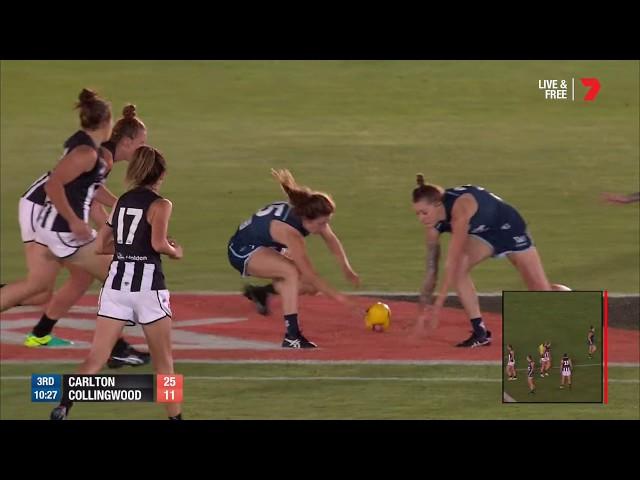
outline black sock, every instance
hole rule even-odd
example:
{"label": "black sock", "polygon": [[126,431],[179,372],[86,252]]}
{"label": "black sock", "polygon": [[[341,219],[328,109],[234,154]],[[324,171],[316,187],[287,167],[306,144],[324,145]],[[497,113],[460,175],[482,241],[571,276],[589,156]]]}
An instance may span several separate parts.
{"label": "black sock", "polygon": [[274,284],[269,284],[262,287],[261,287],[264,291],[265,293],[270,294],[277,294],[277,293],[273,285]]}
{"label": "black sock", "polygon": [[485,337],[486,335],[486,330],[483,322],[481,317],[476,318],[470,319],[473,329],[473,331],[476,337]]}
{"label": "black sock", "polygon": [[182,415],[180,412],[179,414],[178,414],[174,416],[168,416],[169,420],[183,420]]}
{"label": "black sock", "polygon": [[37,325],[33,328],[32,333],[35,337],[42,337],[50,334],[52,331],[55,325],[58,320],[49,318],[46,314],[43,314]]}
{"label": "black sock", "polygon": [[121,336],[117,341],[112,350],[111,356],[112,355],[123,355],[129,346],[128,342],[126,342]]}
{"label": "black sock", "polygon": [[286,328],[286,332],[287,336],[292,337],[297,337],[300,333],[298,323],[298,313],[294,314],[284,315],[285,324]]}
{"label": "black sock", "polygon": [[74,402],[70,400],[67,398],[63,398],[61,402],[60,401],[60,406],[62,406],[66,407],[67,413],[68,413],[73,405]]}
{"label": "black sock", "polygon": [[6,284],[2,283],[0,283],[0,288],[4,287]]}

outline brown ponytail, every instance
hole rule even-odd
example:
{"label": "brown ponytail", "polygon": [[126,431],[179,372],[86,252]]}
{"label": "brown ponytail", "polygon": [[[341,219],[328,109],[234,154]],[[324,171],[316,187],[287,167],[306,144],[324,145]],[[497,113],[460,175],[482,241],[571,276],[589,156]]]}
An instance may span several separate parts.
{"label": "brown ponytail", "polygon": [[80,111],[80,120],[82,128],[90,130],[96,130],[106,122],[111,120],[111,107],[109,102],[99,97],[95,91],[86,88],[81,91],[78,98],[78,102],[74,107]]}
{"label": "brown ponytail", "polygon": [[444,192],[443,188],[434,184],[426,184],[422,173],[418,173],[416,176],[417,187],[412,191],[412,198],[414,203],[423,200],[431,204],[441,202]]}
{"label": "brown ponytail", "polygon": [[286,194],[297,215],[311,220],[334,213],[335,209],[335,204],[329,195],[321,192],[316,192],[305,186],[299,186],[290,171],[286,169],[276,170],[272,168],[271,172],[274,177],[279,183]]}

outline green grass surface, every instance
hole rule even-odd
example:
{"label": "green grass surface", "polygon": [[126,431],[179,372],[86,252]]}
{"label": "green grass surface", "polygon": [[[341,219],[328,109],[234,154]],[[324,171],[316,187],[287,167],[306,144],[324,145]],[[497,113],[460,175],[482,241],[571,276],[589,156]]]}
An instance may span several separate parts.
{"label": "green grass surface", "polygon": [[[602,294],[598,292],[504,292],[503,297],[503,320],[504,324],[503,351],[506,358],[507,352],[506,344],[511,344],[516,352],[516,366],[518,370],[518,381],[508,382],[505,375],[505,392],[518,401],[553,402],[600,402],[602,398],[602,302]],[[563,353],[568,353],[575,367],[572,377],[572,390],[560,389],[560,363]],[[549,377],[541,378],[539,374],[540,362],[539,345],[545,342],[551,342],[552,362],[552,369]],[[527,364],[526,357],[531,354],[536,364],[536,393],[530,396],[527,384]],[[591,325],[595,326],[597,351],[589,360],[586,341],[588,329]]]}
{"label": "green grass surface", "polygon": [[[528,221],[550,278],[578,289],[605,289],[624,292],[639,291],[638,205],[606,206],[598,201],[600,191],[637,191],[639,174],[639,62],[630,61],[464,61],[271,61],[240,62],[182,61],[143,62],[139,61],[5,61],[1,62],[0,273],[3,282],[17,278],[25,272],[17,223],[17,199],[33,179],[56,163],[64,140],[77,128],[77,117],[71,108],[81,87],[92,86],[112,101],[117,114],[125,102],[134,102],[149,129],[149,142],[164,151],[171,167],[163,193],[175,202],[171,233],[186,246],[183,262],[166,262],[170,289],[231,290],[240,284],[239,276],[226,262],[226,242],[237,226],[254,211],[282,195],[269,174],[270,167],[289,167],[301,182],[334,195],[338,208],[334,225],[363,281],[363,288],[389,291],[418,290],[423,274],[424,240],[409,201],[415,173],[422,170],[428,180],[448,187],[466,183],[481,184],[518,208]],[[480,266],[473,276],[480,292],[523,287],[515,270],[505,261],[490,261]],[[571,79],[577,82],[575,102],[547,102],[538,87],[538,79]],[[350,288],[317,238],[308,242],[319,271],[341,288]],[[580,76],[598,77],[603,87],[595,102],[582,102],[585,89],[578,82]],[[108,184],[117,193],[123,192],[124,165],[116,165]]]}
{"label": "green grass surface", "polygon": [[[304,365],[177,364],[176,371],[185,375],[184,396],[184,414],[187,419],[640,419],[639,368],[610,368],[610,401],[609,405],[593,404],[503,404],[499,366]],[[0,419],[46,419],[55,404],[30,403],[30,373],[73,373],[73,365],[1,365]],[[157,403],[77,403],[72,410],[72,419],[164,419],[164,409]],[[295,377],[299,380],[281,380],[257,381],[252,377],[275,377]],[[147,366],[121,373],[152,373]],[[317,377],[346,377],[360,377],[356,380],[317,379]],[[196,378],[192,377],[235,377],[227,380]],[[407,377],[407,381],[389,380],[390,378]]]}

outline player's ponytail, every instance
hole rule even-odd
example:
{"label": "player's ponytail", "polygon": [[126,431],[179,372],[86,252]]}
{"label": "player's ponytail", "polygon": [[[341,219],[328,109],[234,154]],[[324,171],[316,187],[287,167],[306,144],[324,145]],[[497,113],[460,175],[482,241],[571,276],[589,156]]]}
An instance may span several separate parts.
{"label": "player's ponytail", "polygon": [[133,188],[152,186],[156,184],[161,177],[166,171],[166,162],[163,156],[159,151],[149,145],[144,145],[136,149],[132,158],[128,165],[126,176],[126,182]]}
{"label": "player's ponytail", "polygon": [[111,120],[111,107],[109,102],[99,97],[95,91],[85,88],[80,93],[75,108],[80,111],[80,120],[82,128],[90,130],[96,130],[101,127],[104,123]]}
{"label": "player's ponytail", "polygon": [[116,122],[113,128],[110,140],[117,145],[123,137],[127,137],[131,139],[135,138],[141,130],[146,130],[145,124],[137,117],[136,106],[132,104],[128,104],[123,109],[122,114],[122,118]]}
{"label": "player's ponytail", "polygon": [[335,209],[335,204],[329,195],[321,192],[312,191],[309,187],[298,185],[290,171],[285,169],[278,170],[272,169],[271,172],[273,176],[278,182],[288,197],[291,204],[294,210],[297,215],[311,220],[334,213]]}
{"label": "player's ponytail", "polygon": [[443,188],[434,184],[426,184],[422,173],[418,173],[416,176],[417,187],[412,190],[412,198],[414,203],[424,199],[428,203],[439,203],[442,199],[444,192]]}

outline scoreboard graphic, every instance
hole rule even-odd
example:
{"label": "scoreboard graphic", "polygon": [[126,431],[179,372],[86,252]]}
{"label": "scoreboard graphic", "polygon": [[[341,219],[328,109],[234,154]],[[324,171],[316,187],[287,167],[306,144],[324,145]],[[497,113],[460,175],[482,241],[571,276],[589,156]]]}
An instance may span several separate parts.
{"label": "scoreboard graphic", "polygon": [[136,374],[98,375],[52,374],[32,374],[31,402],[44,402],[59,403],[64,399],[74,402],[140,402],[181,403],[183,398],[183,376],[178,374],[166,375]]}

